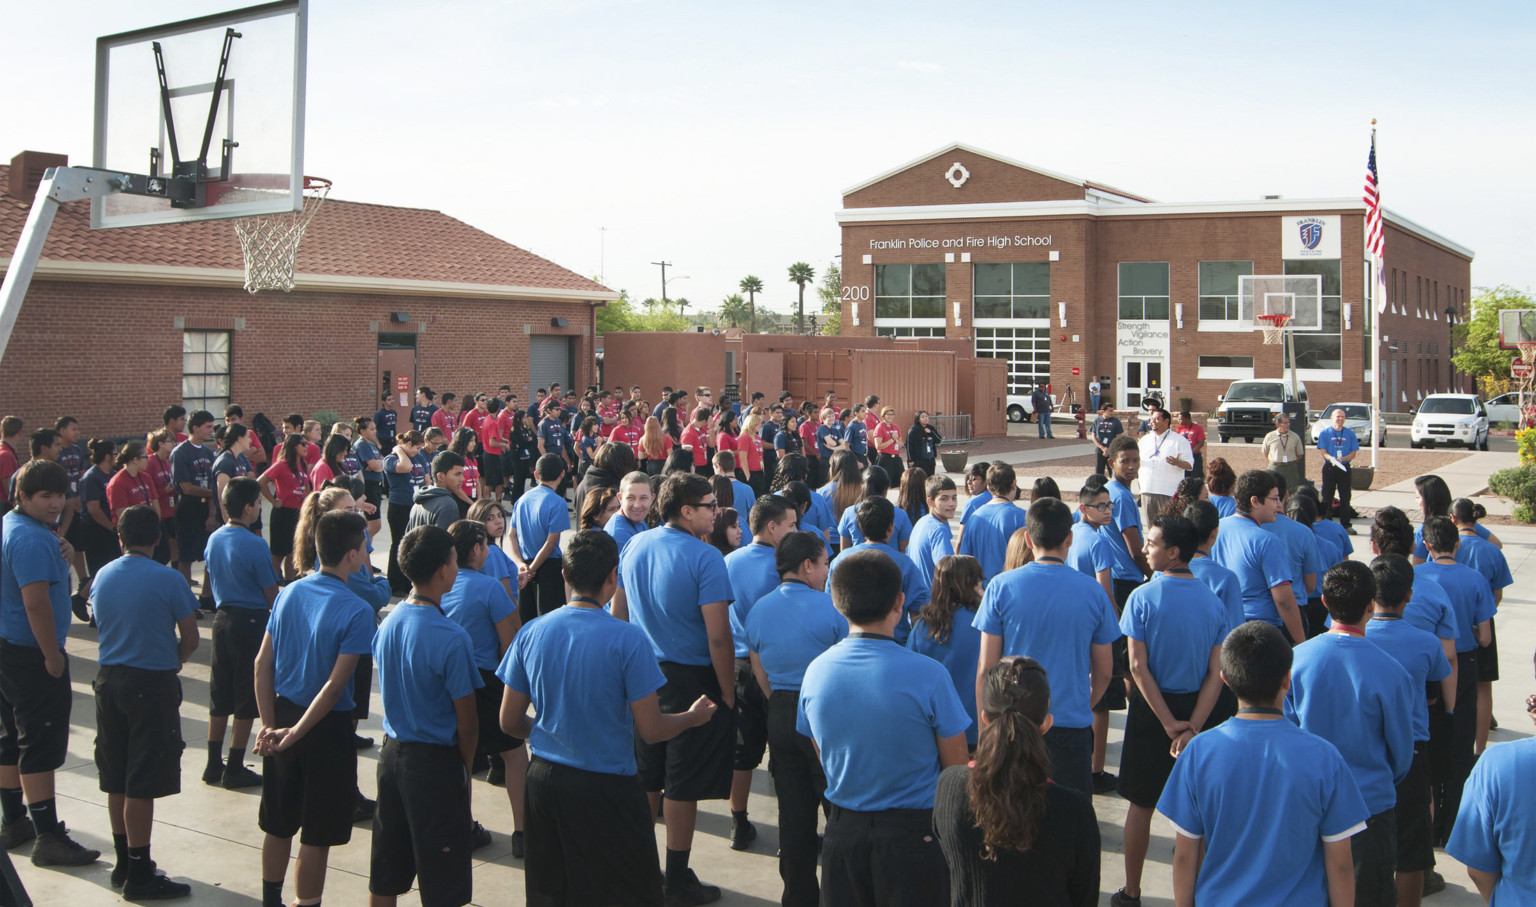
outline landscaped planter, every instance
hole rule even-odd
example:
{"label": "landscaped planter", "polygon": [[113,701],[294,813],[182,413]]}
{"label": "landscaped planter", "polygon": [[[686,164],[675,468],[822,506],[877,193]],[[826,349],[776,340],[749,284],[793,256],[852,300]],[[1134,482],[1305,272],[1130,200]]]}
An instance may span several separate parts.
{"label": "landscaped planter", "polygon": [[1367,466],[1351,466],[1350,473],[1351,488],[1355,491],[1364,491],[1369,490],[1374,479],[1375,468]]}
{"label": "landscaped planter", "polygon": [[968,451],[943,451],[939,456],[946,472],[956,474],[964,472],[968,462]]}

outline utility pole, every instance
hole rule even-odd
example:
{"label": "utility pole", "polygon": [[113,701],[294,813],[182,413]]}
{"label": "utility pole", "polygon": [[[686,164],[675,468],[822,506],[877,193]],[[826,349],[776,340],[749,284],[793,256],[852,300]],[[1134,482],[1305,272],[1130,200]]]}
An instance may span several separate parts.
{"label": "utility pole", "polygon": [[652,262],[652,264],[657,265],[661,267],[662,289],[662,302],[665,307],[667,301],[667,289],[666,268],[673,263],[665,261]]}

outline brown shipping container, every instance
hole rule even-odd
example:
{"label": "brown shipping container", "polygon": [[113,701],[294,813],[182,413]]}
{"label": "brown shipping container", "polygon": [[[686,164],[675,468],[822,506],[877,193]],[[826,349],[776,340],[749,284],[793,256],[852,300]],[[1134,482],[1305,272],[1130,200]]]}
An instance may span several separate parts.
{"label": "brown shipping container", "polygon": [[851,354],[851,387],[859,402],[870,393],[880,397],[882,407],[888,405],[896,408],[896,423],[903,431],[910,426],[914,413],[923,408],[930,412],[957,413],[956,363],[954,353],[944,352],[854,350]]}
{"label": "brown shipping container", "polygon": [[958,360],[957,364],[958,382],[958,412],[972,414],[972,439],[1003,437],[1006,433],[1006,418],[1005,407],[1008,361],[999,359],[975,358]]}

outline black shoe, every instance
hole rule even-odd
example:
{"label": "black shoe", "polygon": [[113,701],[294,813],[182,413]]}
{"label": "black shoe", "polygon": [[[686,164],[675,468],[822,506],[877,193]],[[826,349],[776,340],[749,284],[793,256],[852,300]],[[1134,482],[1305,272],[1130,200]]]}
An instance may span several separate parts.
{"label": "black shoe", "polygon": [[192,887],[188,884],[172,881],[161,871],[156,868],[148,881],[127,881],[123,886],[123,898],[128,901],[162,900],[182,898],[190,896]]}
{"label": "black shoe", "polygon": [[490,845],[493,840],[491,833],[478,821],[474,821],[472,825],[472,850],[478,850]]}
{"label": "black shoe", "polygon": [[225,770],[225,765],[222,760],[217,762],[210,762],[205,768],[202,779],[205,784],[212,785],[217,785],[221,784]]}
{"label": "black shoe", "polygon": [[195,619],[201,621],[203,618],[203,614],[201,610],[194,610],[193,615]]}
{"label": "black shoe", "polygon": [[21,844],[34,839],[37,835],[35,827],[29,816],[24,815],[19,818],[0,825],[0,845],[7,851],[13,849]]}
{"label": "black shoe", "polygon": [[511,853],[514,858],[521,859],[525,857],[525,834],[521,831],[513,831],[511,838]]}
{"label": "black shoe", "polygon": [[377,802],[358,793],[354,814],[352,818],[352,823],[368,822],[372,820],[376,812]]}
{"label": "black shoe", "polygon": [[684,883],[678,886],[668,886],[665,890],[665,903],[671,907],[690,907],[717,902],[721,897],[721,889],[716,886],[702,884],[692,869],[687,869]]}
{"label": "black shoe", "polygon": [[241,764],[226,765],[221,780],[221,786],[227,790],[233,790],[257,787],[262,786],[262,776],[258,773]]}
{"label": "black shoe", "polygon": [[60,823],[57,831],[39,834],[31,855],[31,860],[34,866],[84,866],[96,861],[100,856],[100,851],[82,846],[69,837],[67,829],[64,824]]}
{"label": "black shoe", "polygon": [[758,838],[758,832],[754,825],[748,820],[743,820],[739,822],[733,822],[729,845],[732,850],[744,851]]}
{"label": "black shoe", "polygon": [[1125,889],[1121,888],[1116,893],[1112,895],[1110,902],[1112,907],[1140,907],[1141,901],[1139,897],[1132,897],[1126,894]]}
{"label": "black shoe", "polygon": [[128,873],[128,862],[126,858],[118,860],[113,867],[110,876],[110,884],[113,889],[121,889],[126,882]]}
{"label": "black shoe", "polygon": [[494,786],[505,786],[505,766],[503,760],[497,758],[493,758],[487,773],[486,782]]}
{"label": "black shoe", "polygon": [[83,623],[90,623],[92,619],[87,600],[78,591],[71,596],[70,602],[71,610],[76,618]]}
{"label": "black shoe", "polygon": [[477,753],[472,761],[471,774],[474,775],[487,771],[490,764],[489,757],[483,753]]}
{"label": "black shoe", "polygon": [[1100,771],[1093,774],[1093,786],[1095,794],[1107,794],[1115,792],[1117,789],[1118,779],[1116,775],[1107,771]]}
{"label": "black shoe", "polygon": [[1441,874],[1431,868],[1423,873],[1423,880],[1422,895],[1427,896],[1435,894],[1444,890],[1446,886],[1446,882]]}
{"label": "black shoe", "polygon": [[354,745],[357,750],[365,750],[374,746],[375,742],[374,738],[361,735],[354,733]]}

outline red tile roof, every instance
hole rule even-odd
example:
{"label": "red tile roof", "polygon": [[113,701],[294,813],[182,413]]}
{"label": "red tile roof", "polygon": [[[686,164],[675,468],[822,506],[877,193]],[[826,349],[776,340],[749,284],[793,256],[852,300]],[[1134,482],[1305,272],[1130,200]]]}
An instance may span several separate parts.
{"label": "red tile roof", "polygon": [[[296,273],[410,281],[445,282],[592,292],[597,300],[617,295],[596,282],[440,212],[330,199],[310,223],[298,255]],[[233,225],[227,221],[91,230],[88,201],[65,204],[57,214],[44,249],[43,261],[68,261],[106,264],[243,270],[243,258]],[[12,256],[27,217],[30,204],[0,191],[0,259]],[[0,188],[7,184],[9,167],[0,163]]]}

